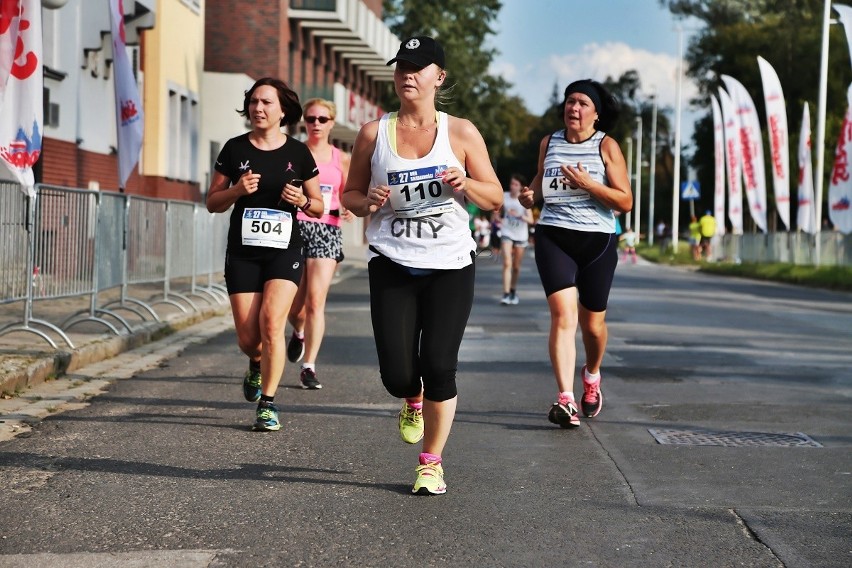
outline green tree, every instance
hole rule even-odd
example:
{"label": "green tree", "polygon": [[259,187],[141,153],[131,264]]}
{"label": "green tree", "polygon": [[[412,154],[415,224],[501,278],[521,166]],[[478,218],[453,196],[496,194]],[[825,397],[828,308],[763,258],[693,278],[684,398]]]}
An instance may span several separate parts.
{"label": "green tree", "polygon": [[[691,161],[704,187],[713,187],[713,129],[709,95],[717,96],[721,74],[727,74],[741,81],[754,99],[762,125],[766,124],[762,85],[756,58],[759,54],[772,64],[778,74],[785,96],[789,129],[789,147],[792,181],[789,195],[796,196],[797,164],[796,157],[803,103],[808,101],[813,116],[817,109],[819,63],[821,54],[822,16],[826,0],[660,0],[675,16],[695,18],[704,25],[691,40],[687,52],[687,74],[697,82],[700,93],[696,103],[705,107],[708,113],[696,126],[693,140],[696,151]],[[825,183],[830,172],[836,143],[846,106],[846,89],[852,79],[848,50],[842,26],[831,26],[829,42],[829,70],[825,150],[826,160]],[[767,171],[770,212],[769,227],[783,228],[774,214],[774,199],[770,175]],[[705,192],[701,204],[708,208],[712,200],[712,192]],[[769,163],[769,146],[764,129],[765,161]],[[795,221],[795,199],[791,199],[791,219]]]}
{"label": "green tree", "polygon": [[[453,115],[469,119],[478,127],[488,147],[490,156],[495,165],[509,159],[515,141],[526,137],[534,117],[529,113],[521,100],[508,94],[511,84],[501,77],[489,75],[489,68],[497,53],[495,49],[487,48],[487,39],[494,34],[493,24],[502,5],[501,0],[434,0],[430,2],[419,0],[384,0],[384,19],[391,31],[401,39],[416,35],[426,35],[436,38],[445,49],[448,88],[445,101],[439,101],[439,108]],[[397,108],[398,103],[393,90],[391,84],[382,102],[383,107],[390,110]]]}

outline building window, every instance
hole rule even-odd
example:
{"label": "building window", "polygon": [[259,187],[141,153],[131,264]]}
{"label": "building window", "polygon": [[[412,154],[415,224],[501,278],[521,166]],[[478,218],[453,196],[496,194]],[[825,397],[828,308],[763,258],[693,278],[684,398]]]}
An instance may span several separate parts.
{"label": "building window", "polygon": [[198,181],[198,149],[199,109],[196,95],[174,88],[170,88],[168,98],[168,159],[166,176],[173,179],[192,181]]}
{"label": "building window", "polygon": [[59,128],[59,113],[60,109],[58,103],[51,102],[50,97],[50,89],[44,86],[43,91],[43,123],[45,127]]}
{"label": "building window", "polygon": [[197,14],[201,14],[201,0],[181,0],[181,3],[188,7],[192,11]]}

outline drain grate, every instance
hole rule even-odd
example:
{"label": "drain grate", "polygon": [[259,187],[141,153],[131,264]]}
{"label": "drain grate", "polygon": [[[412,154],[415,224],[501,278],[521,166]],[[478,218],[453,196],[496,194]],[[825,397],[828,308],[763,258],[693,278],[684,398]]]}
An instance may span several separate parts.
{"label": "drain grate", "polygon": [[795,433],[734,432],[728,431],[717,431],[698,429],[649,429],[650,434],[661,444],[675,445],[742,447],[805,447],[822,448],[823,446],[805,434],[799,432]]}

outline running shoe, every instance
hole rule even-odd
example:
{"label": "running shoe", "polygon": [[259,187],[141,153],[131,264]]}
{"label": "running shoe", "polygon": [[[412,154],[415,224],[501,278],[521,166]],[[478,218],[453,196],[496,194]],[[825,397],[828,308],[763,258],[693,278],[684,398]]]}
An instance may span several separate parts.
{"label": "running shoe", "polygon": [[584,365],[581,375],[583,379],[584,394],[581,400],[581,405],[584,415],[590,418],[598,415],[602,407],[603,396],[600,387],[600,377],[594,383],[590,383],[585,380],[586,368]]}
{"label": "running shoe", "polygon": [[303,389],[314,390],[321,389],[322,387],[321,383],[317,379],[315,370],[310,368],[302,368],[300,375],[300,381]]}
{"label": "running shoe", "polygon": [[290,362],[297,362],[301,360],[304,355],[305,348],[304,347],[304,338],[300,338],[296,336],[295,331],[291,336],[287,346],[287,357]]}
{"label": "running shoe", "polygon": [[500,302],[503,305],[510,305],[511,303],[511,294],[507,293],[505,294],[504,294]]}
{"label": "running shoe", "polygon": [[258,406],[256,413],[256,420],[252,430],[257,431],[278,431],[281,427],[279,420],[279,409],[273,403],[267,402],[261,402]]}
{"label": "running shoe", "polygon": [[260,400],[261,392],[261,374],[259,370],[255,371],[250,368],[245,374],[243,382],[243,393],[246,400],[250,402],[256,402]]}
{"label": "running shoe", "polygon": [[548,417],[549,421],[560,426],[562,428],[575,428],[580,426],[580,422],[576,405],[572,400],[564,404],[557,402],[553,404],[549,412]]}
{"label": "running shoe", "polygon": [[418,475],[412,490],[412,494],[425,495],[440,495],[446,493],[447,488],[444,479],[443,469],[441,464],[431,464],[419,465],[416,469]]}
{"label": "running shoe", "polygon": [[519,298],[516,293],[512,293],[510,297],[510,304],[513,305],[518,305],[519,303]]}
{"label": "running shoe", "polygon": [[399,429],[400,435],[403,441],[410,444],[415,444],[423,438],[424,432],[424,423],[422,414],[422,410],[412,408],[407,402],[404,402],[401,410],[398,416]]}

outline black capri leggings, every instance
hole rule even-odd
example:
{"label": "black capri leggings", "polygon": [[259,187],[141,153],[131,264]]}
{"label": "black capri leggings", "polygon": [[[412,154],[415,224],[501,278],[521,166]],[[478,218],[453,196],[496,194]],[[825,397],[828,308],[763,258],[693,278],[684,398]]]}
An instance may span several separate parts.
{"label": "black capri leggings", "polygon": [[617,251],[617,240],[614,234],[578,231],[540,224],[536,229],[535,248],[535,258],[541,280],[546,296],[576,285],[579,302],[584,308],[593,312],[606,311],[608,298],[618,260]]}
{"label": "black capri leggings", "polygon": [[406,269],[383,256],[369,260],[369,272],[371,316],[382,382],[389,393],[398,398],[416,397],[423,390],[424,398],[437,402],[451,399],[457,395],[456,376],[459,349],[472,306],[475,272],[474,264],[460,269],[435,270],[425,275],[411,275]]}

